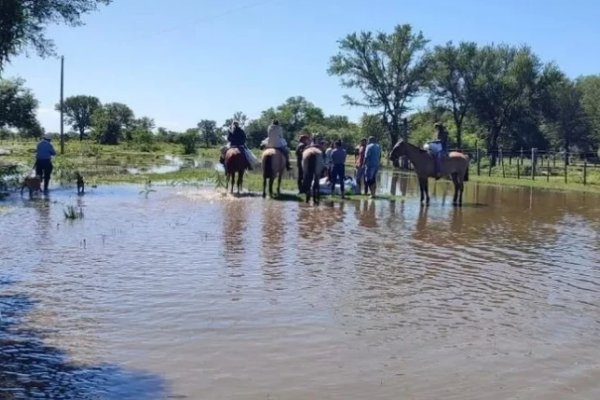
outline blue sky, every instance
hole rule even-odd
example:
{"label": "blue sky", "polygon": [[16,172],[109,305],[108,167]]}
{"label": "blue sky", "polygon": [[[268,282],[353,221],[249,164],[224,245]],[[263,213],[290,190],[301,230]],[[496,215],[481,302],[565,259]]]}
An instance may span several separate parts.
{"label": "blue sky", "polygon": [[[329,58],[337,52],[336,41],[351,32],[362,30],[391,30],[396,24],[409,23],[436,44],[448,41],[472,40],[480,43],[499,42],[530,45],[546,61],[555,61],[571,76],[600,73],[600,54],[598,50],[600,3],[589,0],[505,0],[501,2],[478,0],[270,0],[114,0],[113,4],[85,17],[86,26],[81,28],[49,27],[49,36],[55,40],[60,54],[65,54],[65,96],[80,94],[96,95],[103,102],[119,101],[128,104],[138,116],[151,116],[158,125],[179,131],[194,126],[202,119],[213,119],[221,123],[239,109],[251,118],[258,117],[263,109],[280,104],[289,96],[302,95],[331,114],[345,114],[355,121],[364,110],[344,106],[338,80],[326,74]],[[5,72],[4,76],[22,76],[41,102],[39,118],[48,131],[59,131],[59,117],[52,107],[59,99],[60,62],[56,59],[43,60],[34,55],[14,59]]]}

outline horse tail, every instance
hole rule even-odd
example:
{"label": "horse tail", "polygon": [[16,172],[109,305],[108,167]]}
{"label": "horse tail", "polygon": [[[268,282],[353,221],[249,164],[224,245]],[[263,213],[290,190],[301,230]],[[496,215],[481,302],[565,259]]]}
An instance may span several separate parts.
{"label": "horse tail", "polygon": [[269,155],[266,155],[263,161],[264,161],[263,170],[263,178],[267,179],[268,178],[272,178],[272,173],[273,155],[271,154],[267,154]]}
{"label": "horse tail", "polygon": [[464,175],[463,182],[468,182],[469,180],[469,171],[470,163],[468,159],[467,158],[467,163],[465,173]]}
{"label": "horse tail", "polygon": [[315,174],[316,176],[316,170],[317,158],[315,154],[310,154],[308,160],[308,166],[307,170],[306,175],[309,179],[309,181],[308,182],[312,184],[314,179],[316,179]]}

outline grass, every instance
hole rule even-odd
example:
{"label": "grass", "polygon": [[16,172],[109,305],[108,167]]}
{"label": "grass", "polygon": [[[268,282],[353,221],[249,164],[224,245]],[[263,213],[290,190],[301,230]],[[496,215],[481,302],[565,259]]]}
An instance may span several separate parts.
{"label": "grass", "polygon": [[67,205],[63,211],[64,213],[65,219],[70,220],[84,219],[84,216],[83,210],[80,206],[80,209],[73,205]]}
{"label": "grass", "polygon": [[[65,154],[55,157],[55,172],[52,178],[62,183],[74,183],[74,173],[80,171],[89,185],[120,183],[129,183],[144,184],[149,181],[178,185],[213,185],[219,187],[225,187],[224,175],[211,168],[183,168],[179,171],[163,173],[152,172],[151,168],[172,163],[166,156],[179,156],[186,159],[183,155],[183,146],[179,144],[158,143],[149,146],[141,144],[122,144],[115,146],[101,145],[86,141],[71,140],[65,144]],[[564,182],[564,162],[560,159],[554,160],[550,158],[540,159],[535,180],[531,179],[531,160],[526,159],[517,167],[518,159],[514,157],[510,163],[505,158],[504,169],[500,163],[490,171],[487,159],[482,159],[480,165],[480,176],[477,175],[477,167],[474,162],[470,168],[470,180],[483,184],[534,187],[545,189],[590,192],[600,192],[600,167],[587,164],[584,174],[583,164],[579,162],[567,168],[568,183]],[[32,166],[36,141],[0,141],[0,148],[12,150],[10,155],[0,156],[0,160],[23,165],[18,174],[25,174],[27,169]],[[256,172],[244,176],[244,189],[262,192],[262,178]],[[207,148],[199,147],[193,159],[202,159],[209,162],[218,160],[220,148]],[[296,192],[296,180],[283,178],[282,183],[282,190]],[[353,170],[354,158],[351,154],[348,158],[347,168],[349,173]],[[382,160],[382,170],[390,170],[389,162]],[[136,168],[139,174],[131,174],[129,168]],[[60,144],[54,142],[55,147],[59,151]],[[260,150],[254,150],[255,155],[260,156]],[[151,193],[152,189],[144,194]]]}

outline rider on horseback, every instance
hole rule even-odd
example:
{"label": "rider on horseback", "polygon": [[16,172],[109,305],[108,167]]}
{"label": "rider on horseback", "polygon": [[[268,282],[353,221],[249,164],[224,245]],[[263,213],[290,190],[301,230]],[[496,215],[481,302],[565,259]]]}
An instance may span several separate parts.
{"label": "rider on horseback", "polygon": [[273,148],[278,150],[284,155],[286,162],[286,168],[289,172],[291,169],[289,158],[289,150],[287,146],[287,143],[283,137],[282,127],[279,124],[278,120],[274,120],[268,128],[266,141],[262,141],[265,148]]}
{"label": "rider on horseback", "polygon": [[[435,161],[435,178],[436,180],[440,179],[441,175],[442,163],[444,157],[448,155],[448,133],[447,131],[441,122],[437,122],[433,125],[436,131],[436,137],[432,144],[437,144],[439,149],[436,153],[432,151]],[[434,147],[430,145],[430,150]]]}
{"label": "rider on horseback", "polygon": [[239,148],[244,156],[248,162],[248,170],[252,170],[252,163],[248,160],[246,145],[246,134],[244,130],[240,127],[238,122],[234,121],[231,128],[228,132],[227,140],[230,144],[222,149],[221,158],[220,160],[223,165],[225,155],[229,149],[235,147]]}

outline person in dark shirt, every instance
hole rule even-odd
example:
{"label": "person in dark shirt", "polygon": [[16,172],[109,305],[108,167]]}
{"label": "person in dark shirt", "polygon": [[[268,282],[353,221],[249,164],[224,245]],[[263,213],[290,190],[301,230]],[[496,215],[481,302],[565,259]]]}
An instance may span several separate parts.
{"label": "person in dark shirt", "polygon": [[344,198],[344,191],[345,169],[346,156],[347,156],[346,150],[343,148],[341,140],[337,140],[335,143],[335,147],[331,153],[331,190],[333,195],[334,189],[337,182],[339,179],[341,192],[341,197]]}
{"label": "person in dark shirt", "polygon": [[302,165],[302,155],[304,151],[310,144],[310,138],[306,135],[301,135],[299,138],[298,144],[295,151],[297,163],[297,182],[299,194],[303,193],[302,187],[303,179],[303,174],[304,176]]}
{"label": "person in dark shirt", "polygon": [[443,157],[447,156],[448,152],[448,133],[444,126],[441,122],[436,122],[434,125],[436,132],[435,140],[440,144],[441,150],[435,156],[436,176],[436,180],[440,178]]}
{"label": "person in dark shirt", "polygon": [[231,129],[229,130],[227,140],[229,143],[229,148],[238,147],[248,162],[248,169],[251,170],[253,169],[246,153],[247,149],[246,148],[246,134],[244,130],[240,127],[238,122],[234,121]]}

